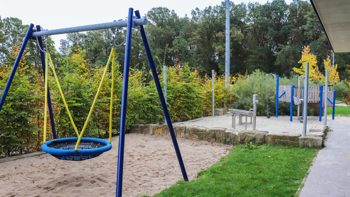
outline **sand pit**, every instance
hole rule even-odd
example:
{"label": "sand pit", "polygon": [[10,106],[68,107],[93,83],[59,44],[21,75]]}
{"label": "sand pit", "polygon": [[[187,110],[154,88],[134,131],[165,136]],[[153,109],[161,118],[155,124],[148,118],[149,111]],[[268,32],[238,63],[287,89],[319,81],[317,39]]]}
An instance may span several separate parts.
{"label": "sand pit", "polygon": [[[269,119],[265,116],[257,116],[257,123],[256,129],[260,131],[267,131],[271,134],[287,134],[285,135],[294,134],[302,134],[303,128],[303,124],[298,121],[297,117],[293,117],[293,122],[290,122],[290,117],[288,116],[270,117]],[[174,123],[174,125],[197,126],[201,126],[210,128],[211,127],[217,127],[232,128],[232,116],[225,115],[223,116],[213,116],[201,118],[183,122]],[[307,125],[307,132],[311,128],[317,126],[325,124],[319,121],[319,117],[313,116],[308,116]],[[327,124],[330,125],[333,123],[350,123],[350,117],[338,116],[337,115],[333,121],[330,115],[327,119]],[[238,117],[236,120],[236,130],[240,131],[245,129],[245,125],[238,125]],[[252,130],[252,124],[248,124],[247,130]],[[244,123],[246,118],[242,118]],[[248,118],[248,123],[250,123],[250,118]],[[324,121],[324,119],[321,120]]]}
{"label": "sand pit", "polygon": [[[78,162],[61,161],[47,154],[36,156],[0,163],[0,197],[17,196],[46,196],[64,197],[67,196],[115,196],[116,185],[118,137],[114,137],[112,143],[113,149],[96,158],[90,160]],[[124,167],[123,196],[132,196],[153,195],[172,185],[182,178],[181,172],[171,140],[170,136],[158,136],[135,134],[126,134],[126,141]],[[232,147],[231,145],[226,145],[201,141],[193,141],[181,138],[177,138],[180,147],[186,169],[190,180],[196,179],[198,171],[206,169],[215,163],[219,162],[220,158],[228,154]]]}

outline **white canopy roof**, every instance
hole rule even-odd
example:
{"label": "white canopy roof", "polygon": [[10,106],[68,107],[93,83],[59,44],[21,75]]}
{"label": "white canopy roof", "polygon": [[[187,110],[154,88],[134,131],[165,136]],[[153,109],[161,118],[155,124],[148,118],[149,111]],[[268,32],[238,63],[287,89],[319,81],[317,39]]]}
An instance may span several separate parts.
{"label": "white canopy roof", "polygon": [[333,48],[334,52],[339,53],[346,52],[350,52],[350,0],[310,0],[326,32],[328,38]]}

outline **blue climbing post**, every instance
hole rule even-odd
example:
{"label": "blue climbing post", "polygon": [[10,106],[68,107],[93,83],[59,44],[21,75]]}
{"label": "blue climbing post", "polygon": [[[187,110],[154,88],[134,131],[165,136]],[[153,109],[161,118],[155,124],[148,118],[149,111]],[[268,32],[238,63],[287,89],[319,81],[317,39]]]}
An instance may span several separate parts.
{"label": "blue climbing post", "polygon": [[[55,126],[54,117],[53,113],[52,104],[50,96],[50,90],[48,86],[48,94],[47,98],[48,102],[48,106],[50,117],[51,124],[53,136],[54,139],[57,139],[56,131]],[[40,50],[39,49],[40,55],[40,56],[42,64],[43,76],[45,80],[45,54]],[[41,36],[37,38],[41,49],[43,49],[43,45],[42,38]],[[36,26],[37,32],[41,31],[40,25],[38,25]],[[46,109],[46,106],[45,107]]]}
{"label": "blue climbing post", "polygon": [[121,113],[120,124],[119,139],[118,158],[117,179],[116,196],[120,197],[122,196],[122,192],[123,170],[124,151],[125,137],[125,125],[126,121],[127,99],[128,86],[129,70],[130,57],[131,43],[132,32],[133,22],[133,8],[129,8],[127,27],[126,47],[125,48],[125,59],[124,64],[123,83],[122,96]]}
{"label": "blue climbing post", "polygon": [[291,88],[291,95],[290,110],[290,120],[292,123],[293,117],[293,103],[294,89],[295,87],[292,83]]}
{"label": "blue climbing post", "polygon": [[279,94],[279,75],[277,75],[276,84],[277,82],[276,89],[276,117],[278,117],[278,108]]}
{"label": "blue climbing post", "polygon": [[335,103],[336,99],[336,90],[334,90],[333,93],[333,107],[332,114],[332,118],[334,121],[335,111],[335,105],[336,101]]}
{"label": "blue climbing post", "polygon": [[26,34],[19,52],[15,62],[9,78],[7,82],[6,86],[3,92],[3,94],[0,101],[0,112],[4,103],[9,90],[17,69],[24,51],[27,43],[32,34],[33,30],[33,24],[31,24],[30,23],[29,28]]}
{"label": "blue climbing post", "polygon": [[[188,179],[184,164],[182,158],[178,144],[176,138],[173,128],[172,124],[167,107],[165,101],[162,91],[162,89],[159,81],[158,76],[154,62],[149,45],[147,39],[145,31],[143,25],[140,25],[140,31],[145,48],[152,72],[157,89],[161,103],[163,110],[168,126],[169,130],[172,140],[177,156],[180,167],[185,181],[188,181]],[[141,18],[139,11],[138,10],[134,12],[137,18]]]}
{"label": "blue climbing post", "polygon": [[320,89],[320,100],[319,115],[319,120],[321,123],[322,119],[322,111],[323,99],[322,101],[323,95],[323,87],[321,84]]}

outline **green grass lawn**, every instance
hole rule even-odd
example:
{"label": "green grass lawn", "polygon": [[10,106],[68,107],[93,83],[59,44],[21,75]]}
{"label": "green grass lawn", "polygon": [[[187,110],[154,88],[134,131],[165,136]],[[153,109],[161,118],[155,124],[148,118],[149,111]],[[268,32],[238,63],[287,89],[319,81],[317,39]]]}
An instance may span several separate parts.
{"label": "green grass lawn", "polygon": [[[350,116],[350,106],[335,106],[335,115]],[[332,110],[334,109],[330,107],[328,108],[327,109],[327,115],[332,115]]]}
{"label": "green grass lawn", "polygon": [[241,145],[234,147],[226,157],[221,158],[220,162],[205,170],[198,173],[199,178],[189,182],[179,181],[169,188],[154,196],[206,196],[210,197],[217,196],[229,197],[234,196],[246,197],[259,196],[269,196],[273,197],[280,196],[294,196],[297,190],[306,174],[313,159],[319,149],[311,149],[292,147],[277,146],[264,144],[258,147],[258,149],[250,150]]}
{"label": "green grass lawn", "polygon": [[339,97],[336,97],[336,101],[341,101],[341,103],[344,103],[343,98]]}

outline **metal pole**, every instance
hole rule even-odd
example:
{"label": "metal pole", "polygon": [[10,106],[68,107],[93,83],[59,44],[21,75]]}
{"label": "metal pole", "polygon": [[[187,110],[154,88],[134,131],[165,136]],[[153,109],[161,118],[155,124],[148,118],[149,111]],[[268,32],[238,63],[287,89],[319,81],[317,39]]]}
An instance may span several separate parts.
{"label": "metal pole", "polygon": [[125,137],[125,123],[126,121],[127,103],[128,84],[129,74],[130,52],[131,48],[132,29],[133,23],[133,8],[129,8],[128,18],[127,33],[125,52],[124,70],[123,77],[122,101],[121,108],[120,128],[119,137],[118,160],[117,175],[117,180],[116,195],[117,197],[121,197],[122,196],[122,192],[123,170],[124,151]]}
{"label": "metal pole", "polygon": [[213,69],[212,72],[212,116],[215,116],[215,104],[214,100],[215,94],[215,83],[214,85],[215,81],[215,74]]}
{"label": "metal pole", "polygon": [[257,99],[257,94],[254,94],[253,97],[253,130],[256,130],[256,118],[257,104],[258,100]]}
{"label": "metal pole", "polygon": [[320,89],[320,99],[319,114],[319,120],[321,123],[322,119],[322,108],[323,102],[322,97],[323,99],[323,87],[321,84]]}
{"label": "metal pole", "polygon": [[12,82],[15,75],[15,73],[19,64],[23,53],[25,49],[26,45],[28,41],[28,40],[32,34],[34,24],[30,24],[29,28],[26,34],[19,52],[18,54],[12,70],[8,80],[5,88],[3,92],[3,94],[0,101],[0,112],[4,103],[9,90]]}
{"label": "metal pole", "polygon": [[[164,91],[165,103],[167,103],[167,97],[166,99],[167,93],[167,68],[164,64],[163,69],[163,75],[164,87]],[[166,118],[164,118],[164,124],[168,123],[166,122]]]}
{"label": "metal pole", "polygon": [[334,68],[334,51],[333,53],[333,61],[332,64]]}
{"label": "metal pole", "polygon": [[303,132],[302,136],[304,137],[306,136],[307,124],[307,111],[308,95],[308,89],[309,73],[309,64],[310,63],[306,62],[305,69],[305,73],[304,88],[304,92],[303,109]]}
{"label": "metal pole", "polygon": [[[119,27],[127,27],[128,21],[117,21],[113,22],[97,24],[82,26],[73,27],[58,29],[43,31],[38,32],[34,32],[32,35],[32,37],[37,37],[49,35],[54,35],[61,34],[78,32],[85,31],[95,30],[112,28]],[[147,19],[135,19],[132,25],[135,26],[141,25],[145,25],[148,23]]]}
{"label": "metal pole", "polygon": [[[177,156],[182,173],[185,181],[188,181],[188,179],[184,164],[182,158],[181,154],[176,138],[172,124],[169,114],[162,91],[159,81],[158,76],[154,62],[149,45],[147,39],[145,31],[143,25],[140,25],[140,31],[145,48],[152,72],[157,89],[159,96],[163,109],[164,114],[166,118],[169,130],[174,146]],[[135,13],[138,19],[141,17],[139,12],[138,9]]]}
{"label": "metal pole", "polygon": [[328,69],[326,69],[325,78],[325,86],[324,90],[325,94],[324,99],[324,125],[327,126],[327,109],[328,99],[327,101],[328,95]]}
{"label": "metal pole", "polygon": [[292,123],[293,117],[293,103],[294,89],[295,87],[292,83],[291,88],[291,95],[290,110],[290,120]]}
{"label": "metal pole", "polygon": [[228,0],[226,0],[226,34],[225,53],[225,81],[226,87],[229,82],[230,68],[230,1]]}
{"label": "metal pole", "polygon": [[277,82],[276,87],[276,117],[278,117],[278,109],[279,95],[279,75],[277,75],[276,84]]}
{"label": "metal pole", "polygon": [[[51,99],[50,97],[50,93],[49,84],[47,88],[48,93],[47,98],[48,104],[48,108],[50,117],[51,125],[53,136],[54,139],[57,139],[57,137],[55,125],[53,112]],[[42,64],[43,76],[45,81],[45,55],[40,49],[39,51]],[[41,49],[43,49],[43,46],[42,37],[38,37],[38,41]],[[37,25],[36,28],[39,33],[41,30],[41,29],[40,25]],[[45,107],[46,109],[46,106]]]}

